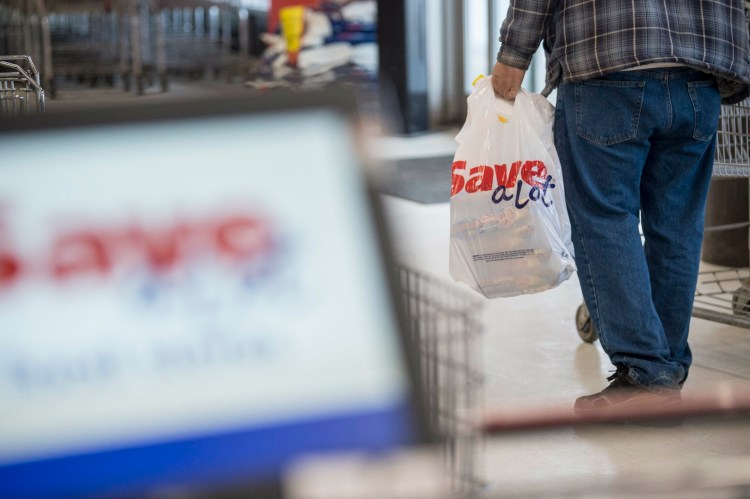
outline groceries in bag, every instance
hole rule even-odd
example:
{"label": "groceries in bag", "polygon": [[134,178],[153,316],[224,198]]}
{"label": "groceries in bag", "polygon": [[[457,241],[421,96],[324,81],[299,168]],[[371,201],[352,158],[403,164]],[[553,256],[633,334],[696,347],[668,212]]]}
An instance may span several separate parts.
{"label": "groceries in bag", "polygon": [[554,108],[543,96],[522,90],[513,103],[496,97],[489,78],[480,78],[469,98],[466,123],[457,136],[458,147],[452,167],[451,202],[450,271],[455,280],[465,283],[488,298],[505,297],[539,292],[553,288],[563,282],[576,270],[570,233],[571,229],[565,204],[563,181],[552,133]]}

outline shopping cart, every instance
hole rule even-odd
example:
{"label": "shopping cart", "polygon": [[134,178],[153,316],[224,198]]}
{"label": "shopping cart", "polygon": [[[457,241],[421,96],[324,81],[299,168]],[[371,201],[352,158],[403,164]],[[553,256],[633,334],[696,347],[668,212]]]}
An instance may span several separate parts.
{"label": "shopping cart", "polygon": [[484,435],[479,432],[477,422],[482,406],[482,392],[483,380],[477,345],[481,329],[479,320],[480,302],[472,297],[467,296],[448,284],[406,267],[399,267],[399,273],[405,316],[409,331],[419,353],[418,360],[423,388],[426,396],[429,421],[441,437],[444,461],[455,497],[473,497],[482,489],[483,485],[477,474],[477,466]]}
{"label": "shopping cart", "polygon": [[[228,83],[236,75],[245,75],[250,69],[250,10],[225,1],[215,0],[155,0],[152,16],[152,35],[155,54],[155,65],[162,91],[168,90],[168,74],[185,74],[197,77],[212,75],[217,79],[223,72]],[[232,49],[237,44],[237,53]]]}
{"label": "shopping cart", "polygon": [[[699,276],[693,313],[695,317],[747,328],[750,328],[750,269],[722,269],[702,272]],[[723,106],[718,131],[716,156],[714,168],[714,176],[721,177],[750,178],[750,98],[735,106]],[[709,227],[705,230],[723,230],[734,229],[737,224],[718,227]]]}
{"label": "shopping cart", "polygon": [[[742,327],[750,328],[750,269],[722,269],[701,272],[699,276],[692,315],[695,317]],[[717,142],[713,173],[714,177],[750,178],[750,98],[738,104],[729,106],[722,106],[717,136]],[[578,332],[583,341],[591,343],[598,339],[598,334],[584,303],[578,307],[575,318]],[[708,227],[706,231],[736,228],[734,226]]]}
{"label": "shopping cart", "polygon": [[40,64],[44,85],[53,99],[58,81],[64,79],[96,86],[103,82],[112,87],[119,78],[125,91],[132,90],[140,96],[158,78],[162,92],[168,90],[168,74],[225,74],[228,80],[238,75],[245,76],[251,65],[250,53],[251,37],[257,30],[254,22],[262,12],[234,0],[49,0],[3,0],[0,4],[0,53],[28,53]]}
{"label": "shopping cart", "polygon": [[44,112],[45,106],[45,95],[40,83],[40,76],[29,56],[17,55],[15,56],[0,56],[0,119],[15,118],[22,116]]}

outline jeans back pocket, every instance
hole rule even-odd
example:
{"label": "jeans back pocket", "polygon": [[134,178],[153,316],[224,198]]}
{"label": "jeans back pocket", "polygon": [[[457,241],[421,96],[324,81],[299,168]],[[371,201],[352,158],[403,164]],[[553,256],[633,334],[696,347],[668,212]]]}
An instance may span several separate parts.
{"label": "jeans back pocket", "polygon": [[596,144],[606,146],[634,139],[637,135],[644,94],[645,82],[641,81],[616,81],[596,79],[575,84],[576,119],[577,135]]}
{"label": "jeans back pocket", "polygon": [[707,141],[712,140],[717,130],[717,125],[721,107],[721,97],[714,79],[707,80],[693,81],[687,83],[689,95],[693,105],[695,116],[695,121],[693,138],[700,141]]}

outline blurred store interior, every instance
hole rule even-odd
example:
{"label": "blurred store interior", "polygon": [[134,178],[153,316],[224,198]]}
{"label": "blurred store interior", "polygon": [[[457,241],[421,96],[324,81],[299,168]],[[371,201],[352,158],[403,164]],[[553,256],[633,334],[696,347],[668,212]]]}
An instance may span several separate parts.
{"label": "blurred store interior", "polygon": [[[451,167],[473,80],[492,69],[509,0],[2,0],[0,10],[0,407],[0,497],[78,497],[91,496],[349,498],[536,497],[750,498],[750,296],[749,245],[750,105],[724,109],[720,129],[734,133],[716,153],[731,156],[732,175],[714,176],[707,210],[703,261],[691,331],[694,366],[684,392],[684,413],[635,414],[630,421],[580,421],[571,412],[575,398],[602,389],[613,367],[590,331],[576,275],[546,293],[488,300],[452,279],[448,270]],[[544,87],[545,61],[540,49],[527,72],[523,87],[538,93]]]}

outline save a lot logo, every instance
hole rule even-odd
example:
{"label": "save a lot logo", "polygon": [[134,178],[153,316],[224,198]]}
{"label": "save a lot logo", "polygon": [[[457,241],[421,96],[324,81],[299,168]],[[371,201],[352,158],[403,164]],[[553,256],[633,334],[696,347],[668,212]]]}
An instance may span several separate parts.
{"label": "save a lot logo", "polygon": [[286,324],[280,314],[310,306],[293,294],[295,281],[288,277],[289,258],[286,226],[275,217],[269,217],[264,210],[220,208],[207,214],[205,210],[184,214],[125,216],[95,214],[82,221],[82,217],[45,220],[0,218],[0,393],[8,386],[22,396],[47,393],[58,395],[68,388],[82,386],[104,391],[114,380],[149,379],[159,383],[182,375],[195,376],[204,371],[275,363],[284,348]]}
{"label": "save a lot logo", "polygon": [[[496,204],[513,202],[516,208],[521,209],[527,206],[529,202],[542,202],[545,207],[549,207],[554,203],[548,196],[549,191],[555,188],[552,175],[548,175],[548,170],[544,162],[537,160],[517,161],[510,165],[504,164],[491,166],[487,165],[480,165],[473,167],[467,171],[467,161],[454,161],[452,165],[452,179],[451,198],[462,192],[469,194],[486,193],[491,192],[491,201]],[[524,198],[524,184],[529,185],[528,198]]]}
{"label": "save a lot logo", "polygon": [[0,234],[0,296],[28,280],[48,281],[60,285],[83,278],[107,280],[119,269],[147,268],[155,275],[163,275],[183,268],[196,258],[209,258],[229,265],[254,263],[267,259],[276,249],[272,223],[263,215],[235,212],[201,219],[183,218],[167,223],[145,225],[139,222],[88,225],[84,224],[53,232],[47,243],[30,251],[21,251],[13,245],[13,238],[4,229]]}

